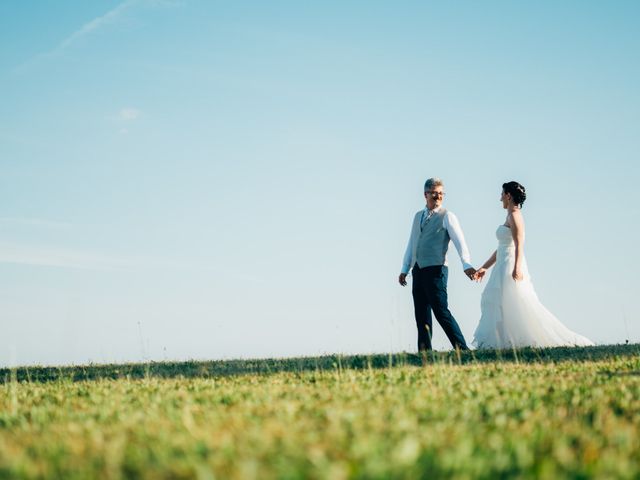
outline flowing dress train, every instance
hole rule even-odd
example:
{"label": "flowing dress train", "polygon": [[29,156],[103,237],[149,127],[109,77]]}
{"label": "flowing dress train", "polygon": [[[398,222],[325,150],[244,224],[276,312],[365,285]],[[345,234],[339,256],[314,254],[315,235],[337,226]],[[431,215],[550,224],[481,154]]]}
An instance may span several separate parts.
{"label": "flowing dress train", "polygon": [[500,225],[496,233],[498,244],[495,263],[481,298],[481,318],[474,335],[473,345],[477,348],[505,348],[531,346],[540,347],[563,346],[584,346],[595,345],[592,341],[570,330],[557,319],[539,300],[532,284],[525,259],[523,259],[521,268],[524,278],[516,282],[512,277],[515,260],[515,246],[510,229],[507,225]]}

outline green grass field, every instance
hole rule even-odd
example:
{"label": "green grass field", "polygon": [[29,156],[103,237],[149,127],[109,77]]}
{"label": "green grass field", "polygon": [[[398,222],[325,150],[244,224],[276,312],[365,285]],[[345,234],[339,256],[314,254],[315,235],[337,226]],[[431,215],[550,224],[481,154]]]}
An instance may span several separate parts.
{"label": "green grass field", "polygon": [[166,363],[0,370],[0,478],[200,478],[205,479],[340,478],[640,478],[640,345],[602,347],[434,354],[427,357],[412,355],[333,356],[278,360]]}

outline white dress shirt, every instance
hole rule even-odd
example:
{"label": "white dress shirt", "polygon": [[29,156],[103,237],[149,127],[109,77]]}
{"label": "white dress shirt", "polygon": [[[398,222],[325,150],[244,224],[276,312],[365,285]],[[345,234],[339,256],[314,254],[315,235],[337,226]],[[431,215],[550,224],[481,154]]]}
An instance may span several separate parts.
{"label": "white dress shirt", "polygon": [[[464,270],[472,267],[470,253],[465,241],[462,229],[456,216],[451,211],[447,211],[443,221],[443,225],[447,231],[451,240],[454,244],[462,263]],[[401,273],[407,274],[412,267],[411,263],[412,259],[413,244],[416,240],[419,233],[419,227],[416,229],[412,227],[412,229],[406,251],[404,256]],[[426,207],[422,211],[420,225],[422,224],[429,214],[430,211]],[[440,207],[433,210],[433,213],[439,211]],[[445,259],[445,266],[447,264]]]}

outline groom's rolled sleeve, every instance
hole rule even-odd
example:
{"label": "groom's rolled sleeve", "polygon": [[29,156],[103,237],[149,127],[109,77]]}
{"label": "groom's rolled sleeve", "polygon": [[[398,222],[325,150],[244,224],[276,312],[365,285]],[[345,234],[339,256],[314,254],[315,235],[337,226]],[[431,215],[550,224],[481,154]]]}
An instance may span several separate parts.
{"label": "groom's rolled sleeve", "polygon": [[465,270],[472,268],[470,253],[466,243],[462,229],[456,216],[452,212],[448,212],[444,220],[445,226],[462,262],[463,268]]}

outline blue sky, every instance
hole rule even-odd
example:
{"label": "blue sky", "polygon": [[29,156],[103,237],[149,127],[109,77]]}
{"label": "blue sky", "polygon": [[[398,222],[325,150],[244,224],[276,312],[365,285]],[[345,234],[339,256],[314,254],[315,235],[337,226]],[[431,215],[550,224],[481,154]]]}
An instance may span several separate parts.
{"label": "blue sky", "polygon": [[[505,218],[498,200],[502,182],[515,179],[526,185],[527,258],[539,298],[568,326],[601,344],[640,340],[635,294],[638,290],[636,250],[640,237],[636,191],[639,175],[640,6],[635,2],[345,2],[222,2],[169,0],[28,2],[0,2],[0,305],[3,336],[0,364],[48,364],[200,358],[229,358],[413,350],[415,334],[410,291],[395,284],[414,211],[423,207],[422,184],[430,176],[442,176],[448,193],[445,205],[459,216],[476,266],[485,261],[495,247],[495,229]],[[467,282],[453,248],[450,253],[450,305],[469,341],[478,321],[481,286]],[[437,329],[434,346],[448,348],[443,332]]]}

